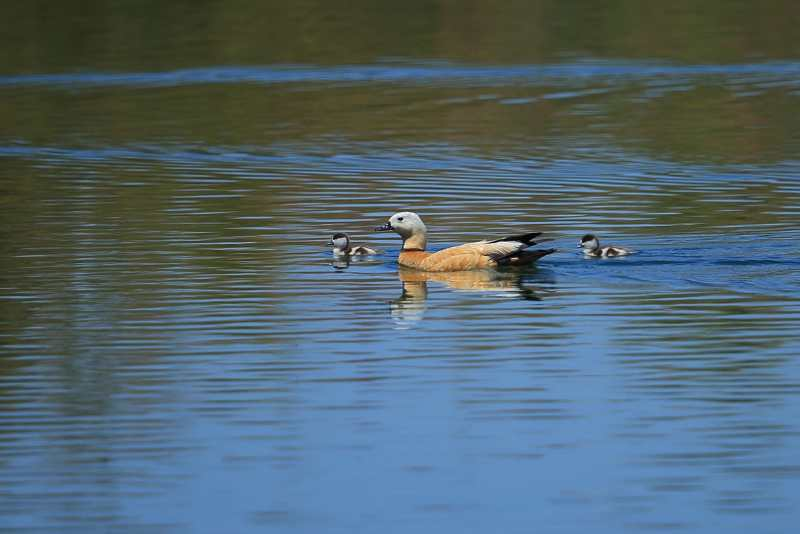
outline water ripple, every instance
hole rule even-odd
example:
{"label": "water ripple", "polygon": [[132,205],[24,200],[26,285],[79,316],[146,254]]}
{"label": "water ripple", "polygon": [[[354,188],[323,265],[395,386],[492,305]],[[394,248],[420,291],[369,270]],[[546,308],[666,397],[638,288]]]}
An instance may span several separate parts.
{"label": "water ripple", "polygon": [[[728,77],[744,85],[756,80],[761,88],[800,87],[800,62],[776,62],[729,64],[676,65],[667,63],[583,61],[582,62],[538,65],[471,66],[448,63],[349,65],[326,67],[310,65],[290,65],[247,67],[209,67],[160,72],[115,73],[94,72],[0,76],[0,86],[13,87],[45,86],[50,87],[168,87],[194,85],[255,83],[263,85],[329,83],[345,84],[362,83],[438,84],[478,85],[484,86],[516,84],[549,84],[562,82],[591,81],[595,83],[625,81],[652,81],[653,90],[664,90],[672,81],[713,77]],[[564,93],[553,93],[548,98],[571,96]]]}

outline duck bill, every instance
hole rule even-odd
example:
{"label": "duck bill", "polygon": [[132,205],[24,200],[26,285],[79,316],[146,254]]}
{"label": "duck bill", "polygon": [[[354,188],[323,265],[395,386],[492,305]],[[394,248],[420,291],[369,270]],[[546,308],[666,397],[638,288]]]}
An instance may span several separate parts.
{"label": "duck bill", "polygon": [[334,244],[333,240],[329,240],[326,244],[327,247],[333,247],[334,245]]}
{"label": "duck bill", "polygon": [[386,224],[374,228],[375,233],[376,232],[385,232],[392,231],[394,230],[391,224],[387,222]]}

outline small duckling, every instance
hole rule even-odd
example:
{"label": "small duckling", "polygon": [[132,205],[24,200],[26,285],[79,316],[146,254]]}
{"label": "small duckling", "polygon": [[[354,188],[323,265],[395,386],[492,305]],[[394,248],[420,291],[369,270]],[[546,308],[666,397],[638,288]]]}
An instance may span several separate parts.
{"label": "small duckling", "polygon": [[578,248],[582,248],[585,255],[593,257],[615,257],[631,254],[635,251],[617,246],[609,246],[601,247],[598,238],[592,234],[586,234],[581,239],[577,246]]}
{"label": "small duckling", "polygon": [[364,246],[351,246],[349,235],[342,233],[335,233],[327,244],[328,246],[332,246],[334,256],[356,256],[371,255],[379,253],[375,250]]}

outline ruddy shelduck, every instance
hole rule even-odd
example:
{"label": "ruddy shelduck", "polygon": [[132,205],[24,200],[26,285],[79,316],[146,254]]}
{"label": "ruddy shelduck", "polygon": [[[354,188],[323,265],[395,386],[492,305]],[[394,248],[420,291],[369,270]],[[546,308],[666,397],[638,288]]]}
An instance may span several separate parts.
{"label": "ruddy shelduck", "polygon": [[539,243],[534,239],[542,234],[539,232],[516,235],[490,241],[480,241],[447,248],[434,253],[426,252],[427,240],[427,229],[420,217],[415,213],[406,211],[393,214],[387,223],[375,229],[377,231],[393,231],[401,236],[403,243],[398,259],[399,265],[431,272],[445,272],[466,271],[478,269],[489,269],[509,265],[524,265],[532,263],[540,258],[556,251],[556,249],[525,250],[531,246]]}

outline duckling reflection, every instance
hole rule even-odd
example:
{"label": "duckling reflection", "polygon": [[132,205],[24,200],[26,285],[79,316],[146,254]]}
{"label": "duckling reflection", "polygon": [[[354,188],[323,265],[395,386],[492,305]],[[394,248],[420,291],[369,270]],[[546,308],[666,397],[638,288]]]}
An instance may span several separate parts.
{"label": "duckling reflection", "polygon": [[399,328],[409,328],[422,318],[427,307],[428,282],[439,282],[456,291],[474,291],[491,292],[500,295],[529,300],[542,300],[534,289],[522,285],[523,271],[516,270],[510,271],[484,270],[449,272],[429,272],[401,267],[397,270],[402,286],[402,292],[400,297],[391,302],[391,315]]}
{"label": "duckling reflection", "polygon": [[371,256],[359,256],[333,255],[329,261],[329,264],[336,270],[344,270],[353,265],[359,264],[362,265],[377,265],[383,263],[379,259],[375,259]]}
{"label": "duckling reflection", "polygon": [[351,261],[351,257],[347,256],[336,256],[330,261],[330,265],[336,270],[343,270],[347,269],[350,265]]}

